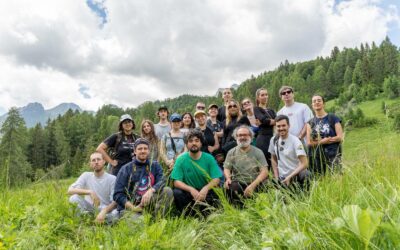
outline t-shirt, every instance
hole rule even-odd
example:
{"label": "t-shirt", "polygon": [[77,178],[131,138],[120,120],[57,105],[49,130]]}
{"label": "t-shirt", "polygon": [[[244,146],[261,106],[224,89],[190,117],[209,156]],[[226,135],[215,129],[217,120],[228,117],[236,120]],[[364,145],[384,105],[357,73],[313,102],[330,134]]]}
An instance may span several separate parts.
{"label": "t-shirt", "polygon": [[278,170],[280,178],[285,178],[296,169],[300,161],[298,157],[304,155],[302,156],[306,156],[306,151],[305,153],[304,147],[299,138],[293,135],[289,134],[287,139],[279,138],[275,144],[274,136],[270,142],[269,151],[272,155],[276,155],[278,162]]}
{"label": "t-shirt", "polygon": [[289,121],[290,125],[289,133],[297,137],[300,133],[305,124],[313,117],[312,111],[311,110],[306,104],[302,103],[294,102],[293,105],[289,106],[290,107],[285,106],[280,110],[278,111],[277,115],[285,115],[289,117]]}
{"label": "t-shirt", "polygon": [[166,148],[165,149],[167,159],[169,160],[173,159],[178,155],[184,151],[185,144],[184,141],[184,134],[180,132],[180,136],[173,136],[172,139],[174,142],[175,148],[176,150],[174,151],[169,133],[168,133],[164,135],[162,139]]}
{"label": "t-shirt", "polygon": [[164,125],[163,125],[159,123],[158,123],[154,125],[155,129],[155,133],[157,137],[157,138],[161,139],[164,135],[171,131],[171,127],[170,123],[168,123]]}
{"label": "t-shirt", "polygon": [[208,146],[214,146],[215,144],[215,140],[213,131],[208,127],[206,127],[205,130],[201,130],[203,134],[205,141],[206,142],[202,144],[201,151],[208,153],[209,153],[208,148]]}
{"label": "t-shirt", "polygon": [[261,169],[267,169],[268,164],[265,157],[263,151],[253,146],[250,146],[250,150],[247,152],[242,151],[239,146],[237,146],[228,152],[226,159],[224,163],[224,168],[231,170],[231,180],[237,181],[249,184],[255,180],[260,173]]}
{"label": "t-shirt", "polygon": [[[333,137],[337,135],[334,126],[331,129],[331,127],[329,123],[329,116],[331,116],[332,121],[333,125],[337,123],[341,122],[340,118],[333,114],[327,114],[327,115],[321,118],[315,117],[309,122],[312,130],[310,135],[313,135],[313,130],[315,135],[320,135],[321,139],[329,137]],[[323,147],[326,151],[334,153],[336,153],[339,146],[339,143],[333,143],[329,144],[324,144]]]}
{"label": "t-shirt", "polygon": [[178,157],[174,166],[173,170],[171,174],[171,179],[180,181],[186,184],[199,190],[209,183],[213,179],[222,177],[222,172],[218,166],[216,161],[213,156],[207,153],[202,152],[201,157],[197,160],[193,160],[190,156],[189,152],[185,152]]}
{"label": "t-shirt", "polygon": [[[94,191],[100,200],[100,209],[101,209],[110,204],[113,200],[114,186],[115,186],[116,176],[109,174],[105,172],[102,176],[98,177],[97,178],[93,172],[83,172],[77,181],[71,184],[70,188],[75,188],[86,189]],[[85,200],[92,204],[94,203],[89,195],[85,195]]]}
{"label": "t-shirt", "polygon": [[[137,138],[139,138],[140,137],[134,134],[130,134],[132,135],[122,135],[121,138],[120,142],[118,144],[116,149],[113,149],[116,153],[113,159],[116,159],[118,162],[117,167],[123,166],[124,165],[132,160],[132,156],[134,147],[134,143]],[[113,148],[116,144],[119,133],[115,133],[109,137],[104,140],[104,142],[107,146],[109,148]]]}

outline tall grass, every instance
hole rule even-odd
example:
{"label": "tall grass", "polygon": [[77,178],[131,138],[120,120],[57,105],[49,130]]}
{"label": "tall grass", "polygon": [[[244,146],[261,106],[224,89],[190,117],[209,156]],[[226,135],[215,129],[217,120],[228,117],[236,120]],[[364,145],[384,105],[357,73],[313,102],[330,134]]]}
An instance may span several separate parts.
{"label": "tall grass", "polygon": [[[270,189],[266,192],[256,195],[254,199],[246,201],[246,209],[239,210],[232,207],[223,199],[223,209],[218,210],[206,219],[171,217],[156,220],[147,215],[143,219],[135,220],[124,219],[114,226],[104,226],[94,225],[92,217],[76,217],[74,209],[68,204],[66,192],[68,185],[74,180],[52,181],[37,184],[15,190],[0,192],[0,249],[134,249],[258,249],[262,248],[289,249],[400,249],[400,135],[390,131],[388,125],[382,122],[379,126],[351,131],[346,134],[343,174],[335,174],[313,181],[309,193],[293,195],[282,190]],[[352,210],[361,212],[352,214]]]}

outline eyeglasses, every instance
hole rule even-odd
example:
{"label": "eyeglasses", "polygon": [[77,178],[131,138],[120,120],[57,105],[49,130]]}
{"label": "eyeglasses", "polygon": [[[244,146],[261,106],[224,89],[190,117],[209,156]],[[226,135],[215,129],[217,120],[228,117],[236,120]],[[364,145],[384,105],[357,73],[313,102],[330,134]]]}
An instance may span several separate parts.
{"label": "eyeglasses", "polygon": [[246,137],[250,136],[250,134],[237,134],[237,137]]}
{"label": "eyeglasses", "polygon": [[281,92],[281,95],[291,94],[293,91],[292,90],[289,90]]}
{"label": "eyeglasses", "polygon": [[196,109],[201,110],[205,110],[205,106],[197,106]]}
{"label": "eyeglasses", "polygon": [[235,105],[230,105],[229,104],[228,109],[233,108],[237,108],[237,107],[236,103]]}

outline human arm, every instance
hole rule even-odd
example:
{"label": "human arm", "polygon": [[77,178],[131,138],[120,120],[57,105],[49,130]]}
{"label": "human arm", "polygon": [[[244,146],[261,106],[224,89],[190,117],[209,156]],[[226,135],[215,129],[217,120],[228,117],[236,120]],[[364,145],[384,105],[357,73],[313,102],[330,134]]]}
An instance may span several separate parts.
{"label": "human arm", "polygon": [[307,168],[308,164],[308,161],[306,155],[300,155],[298,156],[299,160],[299,163],[294,171],[287,176],[283,181],[284,184],[289,185],[291,181],[291,179],[302,171]]}
{"label": "human arm", "polygon": [[193,187],[190,186],[181,181],[177,180],[174,180],[174,187],[178,188],[190,193],[192,196],[194,200],[198,200],[197,199],[199,195],[199,191]]}
{"label": "human arm", "polygon": [[278,179],[279,177],[278,165],[277,156],[275,155],[271,155],[271,163],[273,171],[274,177],[274,178]]}
{"label": "human arm", "polygon": [[169,170],[171,170],[173,167],[174,163],[174,159],[168,159],[167,154],[166,144],[166,140],[168,139],[167,135],[164,135],[161,140],[159,150],[161,160],[166,164]]}
{"label": "human arm", "polygon": [[95,222],[98,223],[104,223],[104,221],[106,217],[106,215],[117,207],[117,203],[114,201],[112,201],[109,205],[103,208],[96,217]]}
{"label": "human arm", "polygon": [[265,167],[261,167],[260,172],[256,179],[249,185],[248,185],[244,191],[244,196],[246,197],[250,197],[257,186],[268,177],[268,170],[266,166]]}
{"label": "human arm", "polygon": [[96,150],[98,152],[102,154],[105,161],[106,161],[111,164],[111,165],[115,167],[118,163],[119,162],[115,159],[112,159],[108,153],[107,154],[107,150],[109,147],[105,142],[101,142],[98,146]]}
{"label": "human arm", "polygon": [[219,142],[218,137],[216,133],[212,134],[214,135],[214,142],[215,142],[213,146],[208,146],[208,150],[211,154],[212,153],[219,148]]}
{"label": "human arm", "polygon": [[224,168],[224,172],[225,180],[224,187],[227,189],[229,189],[229,187],[232,181],[231,178],[231,170],[227,168]]}
{"label": "human arm", "polygon": [[75,195],[73,194],[82,195],[89,195],[91,198],[95,207],[98,207],[100,204],[100,200],[96,193],[93,190],[80,188],[74,188],[70,187],[67,193],[70,195]]}
{"label": "human arm", "polygon": [[133,188],[129,182],[130,182],[131,169],[131,164],[127,164],[122,167],[117,176],[114,189],[113,200],[121,207],[130,208],[129,203],[133,207],[132,203],[129,202],[128,196],[131,192]]}

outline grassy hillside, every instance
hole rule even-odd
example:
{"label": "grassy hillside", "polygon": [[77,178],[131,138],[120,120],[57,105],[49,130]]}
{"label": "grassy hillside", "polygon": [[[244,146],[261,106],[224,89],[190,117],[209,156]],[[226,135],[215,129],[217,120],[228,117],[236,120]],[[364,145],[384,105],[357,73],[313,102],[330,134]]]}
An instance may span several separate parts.
{"label": "grassy hillside", "polygon": [[313,249],[389,249],[400,248],[400,176],[398,170],[400,166],[400,135],[390,131],[390,121],[381,113],[380,106],[382,99],[360,105],[367,116],[382,118],[379,124],[373,127],[347,131],[344,146],[344,174],[326,177],[313,183],[310,193],[304,196],[292,197],[280,191],[274,190],[258,195],[256,199],[248,202],[248,208],[244,210],[237,210],[225,204],[223,211],[217,211],[205,221],[175,217],[168,218],[155,222],[145,215],[144,220],[132,221],[123,220],[118,224],[111,227],[94,225],[89,218],[77,218],[67,202],[66,189],[73,180],[55,181],[35,184],[28,187],[0,193],[0,248],[33,249],[47,248],[68,249],[109,249],[113,248],[146,249],[202,249],[259,249],[263,247],[298,249],[308,248]]}

